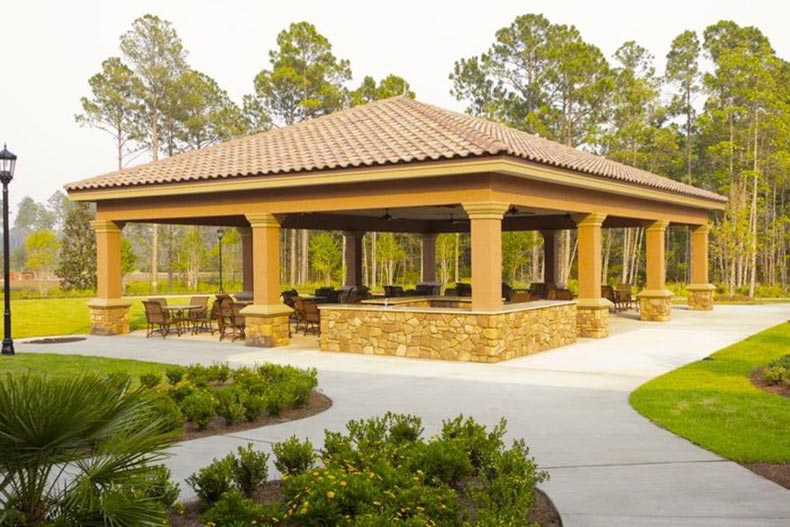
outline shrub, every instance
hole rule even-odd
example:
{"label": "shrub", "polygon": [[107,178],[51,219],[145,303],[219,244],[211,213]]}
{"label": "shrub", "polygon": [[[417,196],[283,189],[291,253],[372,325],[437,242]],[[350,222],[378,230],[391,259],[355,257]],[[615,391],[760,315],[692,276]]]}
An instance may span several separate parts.
{"label": "shrub", "polygon": [[217,406],[217,401],[213,395],[207,390],[197,390],[183,400],[181,407],[183,414],[200,430],[205,429],[214,418],[216,414]]}
{"label": "shrub", "polygon": [[263,396],[250,394],[245,400],[243,404],[244,406],[244,416],[249,421],[253,421],[263,414],[266,408],[267,401]]}
{"label": "shrub", "polygon": [[442,439],[451,440],[457,440],[465,450],[472,465],[477,470],[483,469],[491,464],[494,454],[504,446],[503,439],[506,428],[506,422],[503,418],[491,432],[487,432],[485,426],[477,423],[471,418],[464,419],[463,414],[453,419],[444,421],[441,434]]}
{"label": "shrub", "polygon": [[287,405],[287,394],[280,390],[275,389],[270,391],[266,396],[266,411],[272,416],[279,416]]}
{"label": "shrub", "polygon": [[783,384],[790,385],[790,355],[785,355],[768,363],[767,367],[763,371],[763,379],[769,384],[775,385],[778,384]]}
{"label": "shrub", "polygon": [[293,475],[304,473],[312,467],[316,457],[314,452],[312,443],[307,439],[303,442],[299,441],[296,436],[292,436],[285,441],[274,444],[272,448],[275,456],[275,466],[282,474]]}
{"label": "shrub", "polygon": [[254,525],[260,522],[266,510],[264,506],[257,504],[251,499],[245,496],[236,489],[231,489],[226,492],[204,513],[202,518],[204,525],[214,525],[218,527],[243,526]]}
{"label": "shrub", "polygon": [[189,380],[197,387],[204,388],[208,386],[210,379],[209,369],[203,365],[197,364],[192,364],[187,366],[185,376]]}
{"label": "shrub", "polygon": [[427,443],[416,458],[415,470],[421,467],[429,481],[434,480],[455,487],[464,478],[473,474],[473,469],[463,445],[458,440],[440,440]]}
{"label": "shrub", "polygon": [[144,388],[152,389],[159,385],[161,381],[161,376],[157,374],[153,373],[142,374],[139,378],[140,383]]}
{"label": "shrub", "polygon": [[210,505],[218,501],[222,495],[232,488],[232,468],[229,461],[230,456],[219,460],[215,458],[212,463],[189,476],[186,480],[187,484],[194,490],[199,500],[205,505]]}
{"label": "shrub", "polygon": [[217,414],[224,418],[227,425],[232,425],[236,423],[245,416],[245,410],[244,402],[247,397],[246,393],[240,388],[233,386],[225,386],[214,391],[218,402],[217,409]]}
{"label": "shrub", "polygon": [[236,456],[230,455],[226,458],[231,470],[233,480],[237,488],[246,496],[251,497],[256,490],[265,482],[268,476],[268,467],[267,465],[269,457],[267,453],[253,450],[253,446],[250,442],[246,448],[239,446]]}
{"label": "shrub", "polygon": [[182,380],[186,373],[186,369],[182,366],[172,366],[165,369],[165,375],[171,385],[175,386]]}
{"label": "shrub", "polygon": [[180,381],[168,391],[168,395],[174,400],[179,403],[180,403],[187,397],[195,392],[195,386],[189,381]]}
{"label": "shrub", "polygon": [[141,479],[139,483],[128,489],[129,492],[136,493],[138,497],[151,499],[156,501],[162,505],[165,509],[170,509],[177,500],[180,493],[180,488],[178,484],[172,481],[170,470],[163,465],[155,465],[150,468],[150,473],[146,477]]}
{"label": "shrub", "polygon": [[219,363],[215,362],[206,369],[206,374],[209,381],[218,382],[224,383],[230,378],[232,371],[227,363]]}
{"label": "shrub", "polygon": [[171,398],[164,395],[158,395],[154,400],[154,412],[161,420],[165,428],[173,432],[177,438],[183,430],[184,420],[184,416],[176,402]]}
{"label": "shrub", "polygon": [[766,368],[763,372],[763,378],[768,384],[775,385],[783,383],[785,379],[790,379],[790,371],[785,368],[781,366],[774,366]]}

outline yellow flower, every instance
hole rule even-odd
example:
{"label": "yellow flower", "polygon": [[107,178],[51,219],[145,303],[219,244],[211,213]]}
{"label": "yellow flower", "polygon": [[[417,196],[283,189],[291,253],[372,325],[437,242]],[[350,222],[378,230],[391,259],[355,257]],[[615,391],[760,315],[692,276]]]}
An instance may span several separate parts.
{"label": "yellow flower", "polygon": [[339,482],[340,486],[345,487],[347,484],[345,480],[342,480]]}
{"label": "yellow flower", "polygon": [[336,493],[332,491],[328,491],[326,494],[327,498],[331,499],[334,498],[335,494]]}

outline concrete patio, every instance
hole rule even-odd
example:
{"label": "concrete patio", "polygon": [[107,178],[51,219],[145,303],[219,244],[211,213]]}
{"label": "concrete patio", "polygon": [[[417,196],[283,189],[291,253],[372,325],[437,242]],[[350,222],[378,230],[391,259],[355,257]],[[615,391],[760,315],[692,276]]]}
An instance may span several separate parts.
{"label": "concrete patio", "polygon": [[[601,340],[583,339],[570,346],[492,365],[318,352],[315,337],[293,340],[290,346],[263,350],[236,344],[172,338],[142,338],[138,335],[91,338],[75,344],[45,345],[18,343],[17,353],[44,352],[83,354],[178,363],[226,361],[235,366],[264,361],[318,368],[321,390],[335,402],[328,411],[304,420],[226,435],[205,438],[177,444],[168,463],[179,480],[239,445],[252,442],[262,449],[294,434],[321,444],[324,429],[340,429],[347,420],[378,415],[390,410],[421,415],[428,435],[438,430],[442,420],[463,413],[491,426],[505,416],[510,436],[525,438],[540,466],[550,471],[551,480],[542,486],[557,505],[565,526],[790,526],[790,491],[652,425],[628,406],[628,394],[645,381],[790,318],[789,304],[752,306],[717,306],[714,312],[698,312],[675,307],[670,323],[647,323],[620,316],[612,318],[610,338]],[[182,482],[183,495],[189,497],[190,489]]]}

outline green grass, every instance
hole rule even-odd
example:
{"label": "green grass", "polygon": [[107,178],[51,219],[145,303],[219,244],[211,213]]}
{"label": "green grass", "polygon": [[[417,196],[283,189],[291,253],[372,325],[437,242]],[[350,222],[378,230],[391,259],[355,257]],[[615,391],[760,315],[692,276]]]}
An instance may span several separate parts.
{"label": "green grass", "polygon": [[[88,304],[89,298],[49,298],[47,299],[38,299],[12,300],[11,306],[12,312],[12,338],[24,338],[44,336],[87,334],[90,329]],[[142,299],[130,299],[132,305],[130,311],[130,330],[142,329],[146,327],[145,317],[142,305]],[[175,303],[191,298],[187,296],[180,299],[174,298],[168,301]]]}
{"label": "green grass", "polygon": [[698,361],[668,373],[643,385],[631,394],[630,402],[636,410],[659,425],[721,456],[740,462],[790,463],[790,399],[761,391],[753,386],[748,376],[752,372],[770,361],[790,353],[790,323],[783,323],[722,350],[712,355],[713,360]]}
{"label": "green grass", "polygon": [[76,355],[45,354],[29,353],[19,353],[12,357],[0,356],[0,377],[4,377],[6,374],[19,375],[27,373],[42,374],[52,377],[71,375],[87,372],[104,374],[121,373],[129,374],[134,382],[138,381],[140,375],[146,373],[156,373],[161,375],[164,383],[164,370],[171,365],[159,363]]}

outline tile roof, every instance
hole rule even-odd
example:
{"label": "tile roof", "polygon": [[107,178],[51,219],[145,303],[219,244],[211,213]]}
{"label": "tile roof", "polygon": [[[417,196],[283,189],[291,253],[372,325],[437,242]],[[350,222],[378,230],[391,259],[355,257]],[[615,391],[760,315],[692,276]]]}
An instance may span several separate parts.
{"label": "tile roof", "polygon": [[723,196],[616,162],[493,122],[446,110],[404,97],[394,97],[293,125],[239,138],[165,159],[68,184],[65,190],[74,191],[236,178],[409,163],[432,160],[448,160],[504,155],[613,180],[716,201],[727,201]]}

